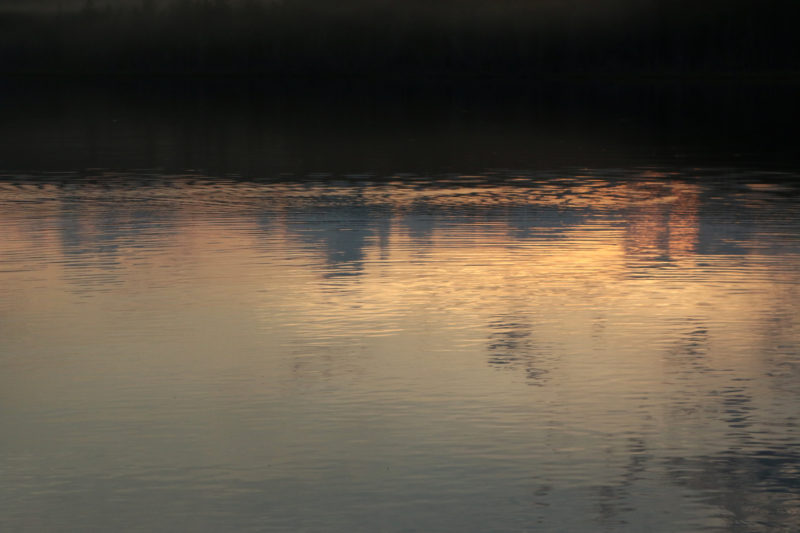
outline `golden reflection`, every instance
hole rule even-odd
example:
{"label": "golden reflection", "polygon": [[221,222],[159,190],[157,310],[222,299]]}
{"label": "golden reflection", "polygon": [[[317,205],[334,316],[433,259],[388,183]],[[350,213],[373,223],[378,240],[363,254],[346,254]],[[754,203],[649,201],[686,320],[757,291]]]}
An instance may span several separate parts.
{"label": "golden reflection", "polygon": [[688,256],[694,253],[697,243],[699,227],[698,215],[700,187],[679,182],[654,183],[637,187],[629,208],[626,236],[626,250],[633,258],[654,261],[661,260],[666,261]]}
{"label": "golden reflection", "polygon": [[[275,230],[287,238],[285,252],[313,268],[295,283],[284,283],[261,308],[266,320],[275,320],[276,301],[283,302],[282,311],[298,317],[292,326],[302,328],[303,343],[321,346],[329,343],[358,344],[371,337],[393,337],[433,323],[454,330],[465,347],[488,342],[486,338],[526,338],[514,354],[537,351],[526,328],[505,330],[495,318],[509,315],[509,306],[514,306],[515,325],[537,320],[537,337],[547,339],[551,351],[590,350],[611,338],[630,338],[631,345],[617,351],[622,355],[672,335],[686,317],[707,315],[712,308],[719,324],[746,324],[754,309],[768,309],[775,297],[775,280],[798,280],[798,274],[783,270],[753,280],[741,266],[741,258],[720,256],[700,258],[696,255],[699,229],[700,187],[676,181],[642,186],[628,184],[580,188],[556,197],[538,192],[534,203],[532,191],[485,190],[478,193],[468,188],[423,191],[422,197],[443,209],[440,219],[431,223],[429,214],[415,215],[410,209],[421,197],[411,190],[390,196],[372,189],[360,193],[367,204],[391,206],[387,233],[379,238],[376,233],[363,241],[358,274],[334,279],[325,276],[339,266],[321,261],[320,253],[303,245],[297,236],[277,222]],[[566,202],[624,214],[624,219],[566,218],[570,224],[544,208]],[[507,210],[490,219],[467,220],[447,216],[447,208],[466,209],[470,206],[489,210],[499,204],[504,207],[524,206],[532,220],[514,220],[522,214]],[[631,277],[631,258],[638,266],[671,261],[673,270]],[[432,224],[422,241],[412,219],[416,215]],[[528,237],[519,238],[520,226],[545,224]],[[545,376],[548,371],[531,366],[532,376]],[[512,340],[488,341],[495,349]],[[483,324],[468,331],[460,330],[462,324]],[[745,342],[735,334],[741,351],[754,337]],[[738,284],[747,284],[739,293],[729,289]],[[556,217],[557,225],[546,217]]]}
{"label": "golden reflection", "polygon": [[[559,187],[548,181],[483,187],[387,185],[327,187],[299,184],[174,184],[169,187],[117,191],[95,186],[4,191],[0,195],[0,300],[2,364],[0,399],[24,426],[32,419],[41,432],[10,432],[28,448],[69,436],[75,449],[120,434],[141,450],[158,449],[163,464],[235,464],[238,475],[317,476],[322,469],[296,467],[327,453],[331,465],[385,451],[377,470],[384,480],[384,458],[395,458],[398,471],[428,453],[437,463],[461,449],[463,458],[504,462],[550,481],[571,478],[599,490],[601,503],[668,469],[687,475],[680,483],[734,501],[742,480],[719,466],[731,463],[729,450],[759,451],[747,437],[791,443],[793,423],[780,427],[796,408],[799,256],[792,248],[769,254],[757,232],[741,233],[732,254],[702,244],[709,239],[703,189],[691,183],[650,179],[629,182],[608,178]],[[84,460],[106,472],[130,460],[92,452]],[[785,226],[775,226],[770,242],[790,243]],[[759,472],[760,465],[744,457],[735,471]],[[756,427],[756,413],[768,424],[772,437]],[[659,465],[644,477],[649,460]],[[252,465],[269,465],[269,475]]]}
{"label": "golden reflection", "polygon": [[[0,215],[5,238],[0,243],[6,295],[35,277],[46,289],[47,297],[6,300],[34,312],[66,300],[69,288],[78,292],[104,291],[109,302],[122,295],[140,295],[143,286],[175,295],[169,305],[178,308],[193,296],[180,293],[187,279],[207,281],[194,287],[238,316],[248,313],[291,343],[299,354],[304,344],[319,346],[423,330],[434,322],[457,333],[464,346],[484,345],[492,335],[523,335],[522,329],[504,333],[496,317],[517,316],[516,324],[537,322],[536,337],[586,350],[614,336],[635,336],[635,324],[651,324],[639,333],[653,342],[685,317],[707,316],[710,307],[723,324],[745,324],[754,309],[768,309],[780,296],[781,284],[796,283],[799,274],[757,254],[758,242],[738,243],[751,256],[698,256],[702,188],[679,180],[608,181],[590,179],[567,188],[547,182],[475,188],[458,185],[418,187],[407,183],[358,187],[319,187],[296,184],[274,184],[267,189],[232,183],[221,190],[198,185],[157,189],[143,202],[124,202],[125,192],[119,202],[99,202],[108,193],[96,186],[76,192],[55,187],[45,192],[53,201],[30,205],[27,201],[43,194],[41,190],[17,191]],[[670,270],[636,269],[670,263]],[[753,267],[765,274],[751,277]]]}

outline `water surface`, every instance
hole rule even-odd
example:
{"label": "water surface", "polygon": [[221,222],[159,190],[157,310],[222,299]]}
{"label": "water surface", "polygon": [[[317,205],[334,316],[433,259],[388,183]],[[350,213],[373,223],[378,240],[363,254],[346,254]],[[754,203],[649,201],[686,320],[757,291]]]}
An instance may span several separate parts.
{"label": "water surface", "polygon": [[320,175],[301,180],[244,181],[193,174],[122,172],[8,174],[0,183],[0,509],[0,530],[13,531],[794,531],[800,528],[800,346],[800,193],[792,174],[662,167],[436,175]]}

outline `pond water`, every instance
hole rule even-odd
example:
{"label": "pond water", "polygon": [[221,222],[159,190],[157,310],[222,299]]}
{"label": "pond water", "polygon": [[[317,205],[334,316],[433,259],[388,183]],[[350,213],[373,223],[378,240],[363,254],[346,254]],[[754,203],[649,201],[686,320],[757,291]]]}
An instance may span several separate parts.
{"label": "pond water", "polygon": [[531,172],[503,171],[462,174],[311,175],[303,179],[242,180],[189,173],[122,171],[9,173],[0,182],[0,527],[5,531],[478,531],[798,531],[800,521],[800,190],[793,174],[718,168],[630,167]]}

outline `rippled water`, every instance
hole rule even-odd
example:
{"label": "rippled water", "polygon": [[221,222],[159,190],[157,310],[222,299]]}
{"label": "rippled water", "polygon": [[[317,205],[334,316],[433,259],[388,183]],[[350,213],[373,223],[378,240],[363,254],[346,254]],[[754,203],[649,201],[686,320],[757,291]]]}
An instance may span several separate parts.
{"label": "rippled water", "polygon": [[792,531],[800,530],[800,191],[792,176],[727,170],[605,169],[533,174],[508,172],[472,176],[316,177],[300,181],[234,181],[200,176],[105,173],[4,176],[0,186],[0,526],[3,531]]}

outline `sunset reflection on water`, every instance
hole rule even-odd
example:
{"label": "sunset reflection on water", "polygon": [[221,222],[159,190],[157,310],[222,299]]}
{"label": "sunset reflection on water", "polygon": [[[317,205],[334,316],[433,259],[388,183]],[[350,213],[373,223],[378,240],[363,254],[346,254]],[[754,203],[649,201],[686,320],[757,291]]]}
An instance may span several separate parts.
{"label": "sunset reflection on water", "polygon": [[800,527],[796,413],[798,408],[800,248],[800,201],[795,186],[733,171],[609,170],[534,175],[507,171],[478,176],[327,177],[300,181],[247,182],[190,176],[118,175],[40,179],[7,178],[0,185],[0,309],[1,421],[10,436],[0,446],[2,524],[9,530],[60,524],[68,515],[75,530],[116,529],[122,524],[161,531],[188,524],[195,530],[446,530],[469,531],[555,530],[760,531]]}

